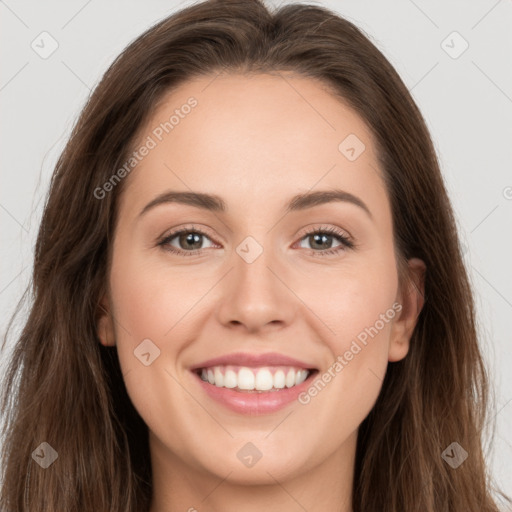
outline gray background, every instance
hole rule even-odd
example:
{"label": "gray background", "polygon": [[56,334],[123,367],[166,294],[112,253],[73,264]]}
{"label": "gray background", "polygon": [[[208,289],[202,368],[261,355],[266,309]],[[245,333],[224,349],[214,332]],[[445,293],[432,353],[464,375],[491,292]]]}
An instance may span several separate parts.
{"label": "gray background", "polygon": [[[354,1],[307,2],[327,6],[348,18],[365,31],[396,68],[418,104],[430,128],[459,224],[460,233],[466,248],[465,259],[474,287],[477,302],[483,350],[495,389],[495,430],[494,445],[488,456],[495,477],[507,494],[512,494],[512,472],[509,468],[512,455],[512,355],[510,339],[512,308],[512,172],[512,0],[446,1],[399,0],[401,1]],[[2,141],[0,202],[1,244],[0,291],[1,335],[30,277],[33,249],[45,195],[53,168],[74,120],[90,92],[110,63],[130,41],[154,23],[191,1],[72,1],[18,2],[0,1],[0,47],[2,66],[0,78],[1,137]],[[39,45],[39,51],[51,49],[51,39],[39,35],[46,30],[58,44],[57,51],[43,59],[30,45]],[[461,55],[465,40],[469,46]]]}

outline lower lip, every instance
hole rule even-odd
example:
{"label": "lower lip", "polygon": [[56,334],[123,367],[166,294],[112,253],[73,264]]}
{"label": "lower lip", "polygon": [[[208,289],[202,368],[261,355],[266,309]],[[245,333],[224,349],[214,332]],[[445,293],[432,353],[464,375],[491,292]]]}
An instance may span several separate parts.
{"label": "lower lip", "polygon": [[307,389],[318,372],[314,370],[303,383],[289,388],[284,388],[278,391],[266,392],[238,392],[228,388],[222,387],[218,387],[202,380],[198,374],[192,371],[192,373],[204,391],[213,399],[231,410],[241,414],[254,415],[269,414],[277,411],[297,400],[299,395]]}

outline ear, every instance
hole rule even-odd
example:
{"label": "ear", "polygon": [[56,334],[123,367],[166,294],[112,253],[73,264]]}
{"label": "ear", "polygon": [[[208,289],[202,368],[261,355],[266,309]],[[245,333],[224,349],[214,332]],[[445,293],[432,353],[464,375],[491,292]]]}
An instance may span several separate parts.
{"label": "ear", "polygon": [[105,346],[115,346],[115,337],[113,321],[111,310],[108,298],[105,293],[99,303],[96,318],[96,332],[101,344]]}
{"label": "ear", "polygon": [[411,337],[417,322],[417,319],[423,307],[425,301],[424,296],[424,279],[426,268],[425,263],[421,260],[417,258],[412,258],[407,261],[408,269],[408,275],[405,282],[400,288],[397,298],[397,302],[401,307],[397,316],[394,321],[391,333],[388,358],[389,361],[393,362],[401,360],[407,355],[409,349]]}

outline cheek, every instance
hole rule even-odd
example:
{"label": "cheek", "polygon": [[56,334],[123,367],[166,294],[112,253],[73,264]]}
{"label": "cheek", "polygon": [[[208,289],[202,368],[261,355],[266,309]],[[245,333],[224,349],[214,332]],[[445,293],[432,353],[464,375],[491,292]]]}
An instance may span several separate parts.
{"label": "cheek", "polygon": [[361,283],[357,283],[352,287],[347,284],[344,291],[330,296],[333,303],[331,315],[332,319],[331,324],[335,333],[331,340],[331,348],[336,355],[345,355],[348,362],[356,361],[355,365],[374,358],[387,357],[390,336],[393,322],[397,312],[393,306],[394,294],[382,287],[377,290],[374,285],[366,289]]}
{"label": "cheek", "polygon": [[326,451],[334,450],[341,439],[345,439],[360,426],[373,407],[379,395],[388,363],[389,334],[392,320],[387,323],[379,318],[380,308],[345,311],[347,321],[343,322],[343,314],[336,326],[336,334],[326,341],[332,355],[326,367],[322,369],[310,386],[299,398],[299,403],[303,405],[308,416],[313,417],[318,425],[327,425],[333,434],[326,445]]}
{"label": "cheek", "polygon": [[[154,431],[167,427],[174,421],[173,413],[186,403],[188,399],[178,381],[177,362],[180,352],[186,344],[187,334],[187,322],[194,315],[190,313],[194,297],[197,303],[197,288],[195,295],[191,292],[195,285],[183,288],[183,279],[170,280],[160,268],[156,268],[138,256],[125,254],[113,260],[110,281],[114,308],[116,341],[119,360],[127,392],[134,406],[149,428]],[[179,432],[169,428],[164,437],[169,440]],[[199,409],[194,420],[199,422],[201,418]],[[188,295],[183,293],[183,289],[188,290]]]}
{"label": "cheek", "polygon": [[[110,279],[117,350],[127,389],[134,403],[144,408],[148,400],[143,397],[154,396],[155,391],[164,389],[162,380],[171,379],[163,370],[168,367],[171,371],[180,348],[179,344],[167,342],[178,332],[176,339],[180,339],[179,332],[185,323],[179,321],[187,314],[187,300],[183,297],[181,283],[168,282],[162,278],[162,274],[135,254],[124,252],[120,249],[113,259]],[[147,414],[153,413],[149,408]]]}
{"label": "cheek", "polygon": [[[316,277],[315,287],[303,288],[301,292],[307,303],[315,304],[315,313],[329,329],[330,334],[326,335],[323,340],[328,347],[331,360],[326,362],[326,366],[303,396],[301,403],[312,407],[311,415],[320,420],[331,421],[348,429],[355,429],[362,422],[373,406],[381,388],[388,362],[389,343],[393,325],[401,306],[395,302],[398,282],[394,259],[390,258],[377,264],[354,267],[335,277]],[[327,410],[324,404],[331,404],[332,409]]]}
{"label": "cheek", "polygon": [[112,297],[118,321],[125,329],[121,329],[119,333],[122,337],[128,330],[134,342],[145,338],[164,339],[172,328],[198,300],[199,292],[202,288],[200,283],[194,283],[194,279],[183,279],[178,272],[171,273],[142,257],[132,254],[113,261],[111,276],[111,283]]}
{"label": "cheek", "polygon": [[396,297],[398,281],[394,260],[391,256],[376,263],[368,260],[351,262],[341,269],[327,273],[318,271],[310,280],[302,280],[297,289],[297,293],[311,309],[315,315],[329,330],[330,335],[326,336],[333,353],[341,354],[350,349],[352,341],[357,339],[362,344],[374,340],[381,345],[380,340],[388,340],[392,324],[397,312],[393,307]]}

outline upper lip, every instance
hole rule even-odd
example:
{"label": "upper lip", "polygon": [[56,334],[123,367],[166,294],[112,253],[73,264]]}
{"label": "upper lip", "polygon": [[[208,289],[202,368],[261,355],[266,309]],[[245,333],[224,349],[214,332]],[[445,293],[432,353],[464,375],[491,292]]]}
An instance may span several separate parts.
{"label": "upper lip", "polygon": [[191,371],[216,366],[228,366],[226,365],[253,367],[272,366],[291,366],[306,369],[316,369],[310,364],[292,357],[273,352],[257,354],[239,352],[229,354],[206,360],[191,367]]}

